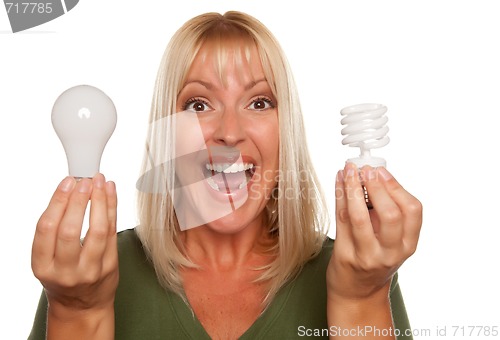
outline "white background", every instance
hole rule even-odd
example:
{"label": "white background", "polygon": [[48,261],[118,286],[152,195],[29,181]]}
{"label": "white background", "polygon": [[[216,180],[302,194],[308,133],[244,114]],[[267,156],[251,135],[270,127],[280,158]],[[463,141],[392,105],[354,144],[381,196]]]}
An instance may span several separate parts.
{"label": "white background", "polygon": [[366,102],[384,103],[388,106],[391,144],[375,153],[387,159],[388,167],[403,185],[423,202],[424,222],[418,252],[400,269],[400,281],[414,331],[429,329],[431,336],[415,338],[437,338],[437,330],[446,327],[447,338],[455,338],[453,326],[464,326],[468,336],[468,326],[500,326],[498,262],[500,257],[498,212],[500,208],[498,170],[498,125],[500,85],[499,8],[495,1],[268,1],[222,1],[186,0],[177,2],[155,1],[82,0],[75,8],[63,17],[23,33],[11,34],[6,12],[0,8],[0,159],[2,240],[0,250],[2,308],[2,333],[15,340],[28,336],[41,288],[30,269],[30,248],[36,223],[57,184],[67,173],[66,159],[61,145],[51,126],[50,115],[53,102],[65,89],[78,84],[90,84],[101,88],[114,100],[119,116],[117,128],[104,153],[100,171],[117,183],[119,198],[119,229],[135,227],[135,182],[138,177],[155,75],[163,50],[174,31],[189,18],[207,11],[241,10],[253,15],[269,27],[281,42],[294,71],[301,98],[312,156],[333,210],[334,176],[346,159],[357,154],[356,150],[341,145],[339,111],[344,106]]}

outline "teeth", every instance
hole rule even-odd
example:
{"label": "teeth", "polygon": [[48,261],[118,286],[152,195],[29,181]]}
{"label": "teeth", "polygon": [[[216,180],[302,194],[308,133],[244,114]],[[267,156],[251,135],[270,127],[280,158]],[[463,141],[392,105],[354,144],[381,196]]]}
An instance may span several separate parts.
{"label": "teeth", "polygon": [[235,163],[231,164],[227,163],[223,163],[215,164],[207,163],[206,165],[206,169],[210,171],[214,171],[226,173],[235,173],[245,171],[250,169],[254,167],[255,166],[251,163],[238,163],[240,164]]}
{"label": "teeth", "polygon": [[207,181],[211,188],[217,191],[219,191],[219,188],[217,184],[210,176],[207,180]]}
{"label": "teeth", "polygon": [[[252,169],[255,165],[252,163],[219,163],[213,164],[208,162],[205,166],[208,171],[215,171],[215,172],[228,174],[241,172]],[[212,177],[208,177],[207,181],[209,185],[213,190],[220,191],[218,184],[214,181]],[[249,181],[246,176],[242,183],[238,187],[239,190],[245,188]]]}
{"label": "teeth", "polygon": [[[209,177],[207,180],[207,181],[211,188],[217,191],[221,191],[220,190],[219,186],[215,182],[212,177]],[[244,189],[248,182],[248,179],[245,178],[245,180],[239,185],[238,189]]]}

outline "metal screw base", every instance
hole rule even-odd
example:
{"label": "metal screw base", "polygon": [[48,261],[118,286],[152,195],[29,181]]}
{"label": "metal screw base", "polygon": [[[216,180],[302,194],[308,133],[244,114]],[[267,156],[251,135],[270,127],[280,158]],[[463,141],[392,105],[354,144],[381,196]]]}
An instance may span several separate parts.
{"label": "metal screw base", "polygon": [[367,207],[369,210],[373,209],[373,206],[369,198],[367,190],[365,186],[363,184],[362,187],[364,192],[364,196],[365,202],[366,203]]}

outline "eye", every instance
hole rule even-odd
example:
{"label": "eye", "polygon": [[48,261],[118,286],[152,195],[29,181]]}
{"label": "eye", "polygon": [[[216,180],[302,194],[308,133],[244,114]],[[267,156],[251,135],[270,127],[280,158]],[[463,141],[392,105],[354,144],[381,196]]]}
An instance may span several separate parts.
{"label": "eye", "polygon": [[205,112],[211,110],[211,108],[209,104],[204,100],[200,98],[192,98],[188,100],[187,100],[185,104],[183,106],[183,110],[185,111],[189,111],[198,113]]}
{"label": "eye", "polygon": [[275,107],[275,105],[271,99],[266,97],[259,97],[255,99],[251,102],[251,103],[247,108],[251,110],[259,111],[263,111]]}

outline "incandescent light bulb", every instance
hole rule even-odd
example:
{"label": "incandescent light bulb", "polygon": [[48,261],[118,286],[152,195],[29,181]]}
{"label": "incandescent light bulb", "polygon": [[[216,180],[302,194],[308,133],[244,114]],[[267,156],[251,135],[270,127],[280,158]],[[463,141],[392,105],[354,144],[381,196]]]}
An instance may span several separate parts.
{"label": "incandescent light bulb", "polygon": [[104,148],[115,128],[117,119],[116,109],[111,99],[102,91],[95,87],[87,85],[79,85],[64,91],[55,102],[52,111],[52,124],[63,145],[67,158],[69,171],[69,175],[77,178],[92,177],[99,172],[100,162]]}

